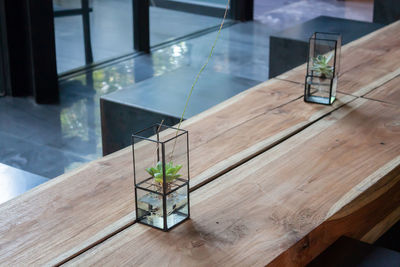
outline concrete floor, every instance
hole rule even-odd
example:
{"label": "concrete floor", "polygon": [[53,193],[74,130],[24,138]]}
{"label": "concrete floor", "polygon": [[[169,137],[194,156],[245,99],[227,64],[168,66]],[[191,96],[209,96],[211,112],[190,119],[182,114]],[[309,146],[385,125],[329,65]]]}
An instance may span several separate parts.
{"label": "concrete floor", "polygon": [[[102,155],[99,101],[100,96],[155,76],[190,66],[199,69],[206,59],[216,34],[215,32],[192,39],[176,43],[155,51],[151,54],[125,60],[60,82],[61,92],[61,103],[57,105],[37,105],[31,98],[20,98],[0,97],[0,162],[23,170],[49,178],[53,178],[86,162],[96,159]],[[334,0],[301,0],[279,1],[269,0],[261,1],[255,0],[255,22],[241,23],[224,29],[208,67],[209,73],[213,71],[225,73],[258,81],[268,80],[268,64],[269,34],[321,15],[326,15],[372,21],[372,4],[367,2],[338,2]],[[105,34],[99,42],[107,39]],[[170,18],[179,22],[179,17]],[[70,42],[81,42],[77,39]],[[112,33],[118,36],[122,33]],[[72,43],[70,49],[74,50]],[[184,23],[180,27],[185,28]]]}

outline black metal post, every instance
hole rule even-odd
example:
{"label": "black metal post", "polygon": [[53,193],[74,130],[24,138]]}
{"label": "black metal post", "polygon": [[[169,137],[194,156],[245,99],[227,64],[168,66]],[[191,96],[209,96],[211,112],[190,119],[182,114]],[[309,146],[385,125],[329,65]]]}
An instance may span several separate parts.
{"label": "black metal post", "polygon": [[243,21],[249,21],[253,20],[254,12],[254,0],[231,0],[230,10],[231,12],[231,18],[235,20]]}
{"label": "black metal post", "polygon": [[35,0],[28,0],[29,11],[28,9],[30,44],[33,78],[34,97],[37,103],[57,103],[59,100],[59,96],[58,79],[56,61],[55,38],[54,25],[53,2],[52,0],[43,0],[39,1]]}
{"label": "black metal post", "polygon": [[6,95],[11,93],[10,82],[9,69],[7,68],[8,64],[8,58],[7,39],[6,32],[5,5],[4,1],[0,1],[0,96]]}
{"label": "black metal post", "polygon": [[90,24],[90,12],[91,10],[89,6],[89,1],[87,0],[81,0],[82,13],[82,17],[84,36],[85,57],[86,64],[90,64],[93,63],[93,56],[91,43]]}
{"label": "black metal post", "polygon": [[23,0],[19,1],[5,0],[5,14],[2,14],[2,19],[5,18],[6,30],[7,60],[5,69],[8,71],[12,96],[20,96],[33,95],[37,103],[54,103],[59,101],[58,80],[56,62],[54,28],[52,0],[34,1],[36,0]]}
{"label": "black metal post", "polygon": [[134,40],[134,49],[138,51],[149,52],[150,50],[150,44],[149,13],[149,0],[132,0],[133,12],[133,18]]}
{"label": "black metal post", "polygon": [[167,190],[167,182],[166,178],[165,161],[165,143],[163,143],[161,144],[162,148],[162,166],[163,184],[162,194],[163,204],[163,219],[164,229],[162,230],[166,231],[168,230],[167,217],[167,200],[166,196]]}
{"label": "black metal post", "polygon": [[8,72],[11,89],[8,93],[8,95],[15,96],[22,96],[31,95],[33,91],[31,64],[30,60],[31,56],[29,45],[28,14],[28,8],[27,1],[17,1],[8,0],[4,1],[4,9],[0,15],[2,22],[3,37],[2,42],[6,42],[2,46],[3,50],[6,54],[8,61],[4,56],[4,69]]}

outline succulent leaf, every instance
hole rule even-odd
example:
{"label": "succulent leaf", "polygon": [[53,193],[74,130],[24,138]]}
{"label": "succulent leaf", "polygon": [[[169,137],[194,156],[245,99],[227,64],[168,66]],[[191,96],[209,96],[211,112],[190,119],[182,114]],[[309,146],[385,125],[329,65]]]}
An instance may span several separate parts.
{"label": "succulent leaf", "polygon": [[159,161],[156,166],[156,167],[160,173],[161,171],[162,173],[162,163],[163,162]]}
{"label": "succulent leaf", "polygon": [[[177,174],[182,167],[183,166],[179,164],[175,166],[174,166],[173,162],[166,163],[165,166],[166,182],[171,182],[180,177],[182,176],[178,174]],[[162,183],[163,181],[163,176],[162,163],[160,160],[156,165],[155,167],[151,167],[146,169],[146,170],[150,175],[154,177],[154,178],[157,182]]]}
{"label": "succulent leaf", "polygon": [[330,66],[329,63],[333,57],[333,52],[329,54],[328,55],[328,56],[323,55],[319,55],[316,57],[312,58],[312,66],[311,70],[313,70],[314,71],[316,75],[331,78],[333,75],[333,66]]}

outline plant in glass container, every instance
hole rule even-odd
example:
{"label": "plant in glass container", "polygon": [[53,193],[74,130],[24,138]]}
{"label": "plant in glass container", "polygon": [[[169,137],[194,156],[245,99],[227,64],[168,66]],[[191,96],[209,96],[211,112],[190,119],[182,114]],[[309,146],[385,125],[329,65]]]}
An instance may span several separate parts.
{"label": "plant in glass container", "polygon": [[313,58],[312,61],[312,65],[311,69],[317,77],[314,79],[317,81],[316,86],[321,93],[325,90],[328,89],[323,85],[325,84],[327,79],[331,79],[333,75],[333,66],[329,65],[329,63],[333,57],[333,53],[329,53],[328,57],[324,55],[319,55]]}
{"label": "plant in glass container", "polygon": [[[165,171],[166,177],[167,189],[170,189],[171,185],[174,181],[175,180],[181,176],[182,175],[178,174],[179,171],[182,167],[182,165],[175,165],[171,162],[170,162],[166,164],[165,165]],[[162,161],[158,161],[155,167],[151,167],[146,169],[146,170],[154,179],[155,181],[159,186],[161,190],[164,182],[163,176]]]}
{"label": "plant in glass container", "polygon": [[[149,128],[132,135],[133,158],[135,189],[137,221],[166,231],[188,219],[190,214],[189,205],[189,163],[188,132],[184,130],[167,126],[160,124],[156,124]],[[149,135],[150,133],[151,137],[144,137]]]}
{"label": "plant in glass container", "polygon": [[[190,215],[189,190],[189,151],[188,132],[181,129],[181,125],[192,94],[201,74],[208,64],[213,52],[227,16],[231,0],[227,0],[224,16],[221,23],[216,37],[212,45],[211,50],[205,62],[198,73],[191,87],[177,128],[163,125],[163,121],[139,132],[132,136],[133,167],[134,173],[136,214],[137,222],[167,231],[188,219]],[[167,162],[167,156],[170,158]]]}
{"label": "plant in glass container", "polygon": [[339,62],[340,56],[341,38],[340,34],[332,33],[321,33],[317,32],[310,38],[309,47],[309,53],[306,78],[304,99],[306,102],[310,102],[324,104],[332,104],[336,98],[336,90],[339,71]]}
{"label": "plant in glass container", "polygon": [[318,55],[317,57],[313,58],[313,62],[312,69],[315,73],[316,75],[320,76],[320,80],[321,79],[331,78],[333,75],[333,66],[330,66],[329,63],[331,60],[333,56],[333,53],[331,53],[327,56],[323,55]]}

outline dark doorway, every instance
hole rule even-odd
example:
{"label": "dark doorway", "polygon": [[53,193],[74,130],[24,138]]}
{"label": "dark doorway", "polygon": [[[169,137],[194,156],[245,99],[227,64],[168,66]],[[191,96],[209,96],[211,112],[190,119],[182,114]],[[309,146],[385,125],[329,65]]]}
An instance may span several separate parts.
{"label": "dark doorway", "polygon": [[6,49],[5,28],[5,21],[4,17],[5,13],[4,5],[4,1],[3,1],[1,2],[0,3],[0,96],[4,96],[8,90],[7,87],[7,80],[5,63]]}

